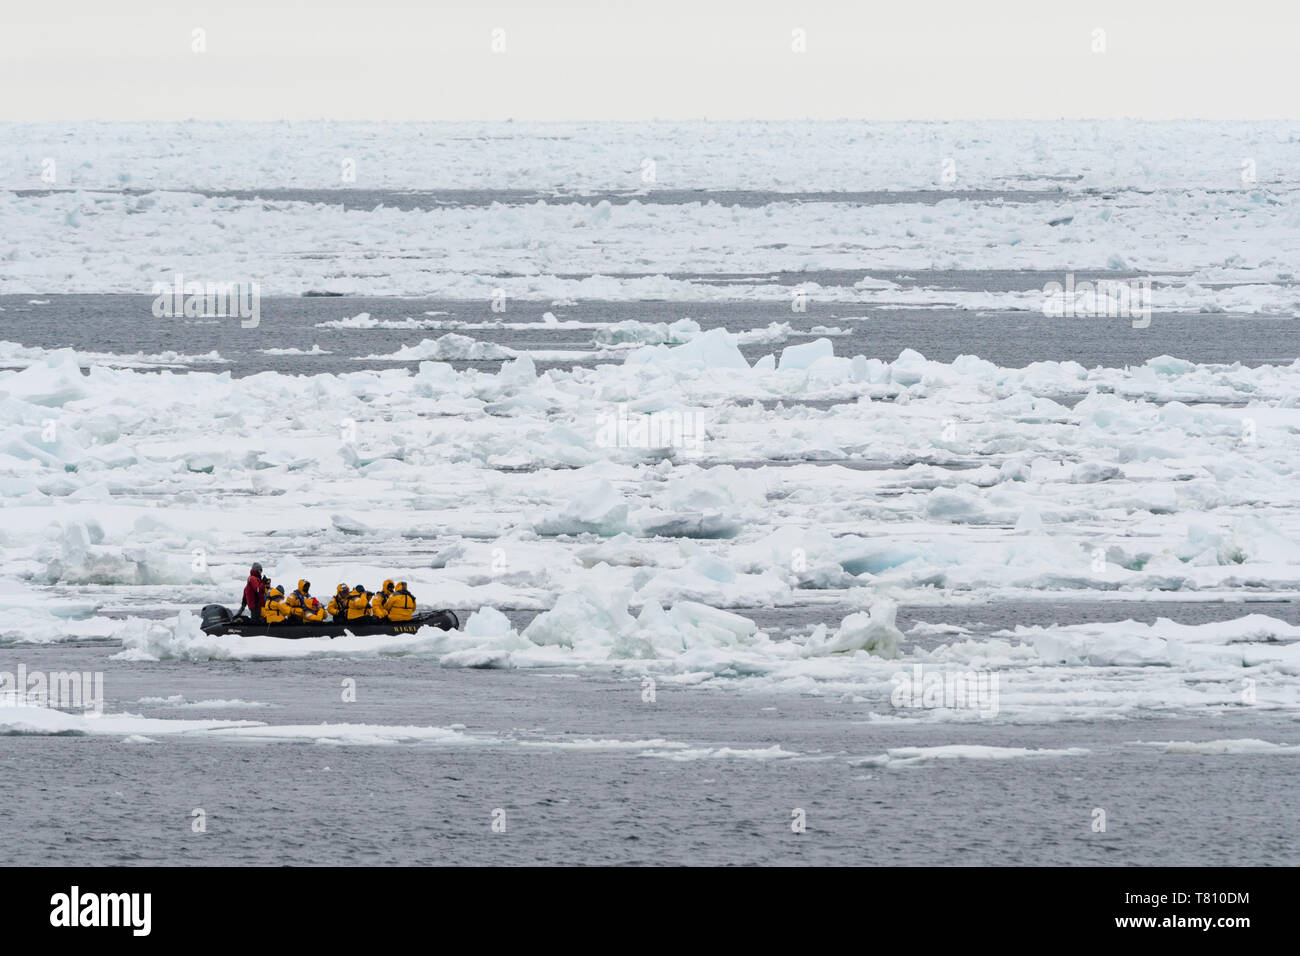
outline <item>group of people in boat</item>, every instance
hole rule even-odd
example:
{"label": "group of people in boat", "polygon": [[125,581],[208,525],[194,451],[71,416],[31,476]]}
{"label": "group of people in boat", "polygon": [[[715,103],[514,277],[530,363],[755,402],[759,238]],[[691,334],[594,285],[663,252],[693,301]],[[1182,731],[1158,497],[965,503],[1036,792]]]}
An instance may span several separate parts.
{"label": "group of people in boat", "polygon": [[296,589],[286,596],[283,585],[272,586],[270,578],[263,574],[261,563],[254,563],[251,568],[238,615],[247,608],[253,620],[270,624],[285,623],[296,624],[322,622],[328,617],[335,623],[362,623],[382,621],[410,621],[416,609],[416,600],[403,581],[385,580],[380,590],[372,593],[361,584],[351,588],[345,584],[339,584],[333,596],[325,606],[310,592],[311,584],[306,580],[298,580]]}

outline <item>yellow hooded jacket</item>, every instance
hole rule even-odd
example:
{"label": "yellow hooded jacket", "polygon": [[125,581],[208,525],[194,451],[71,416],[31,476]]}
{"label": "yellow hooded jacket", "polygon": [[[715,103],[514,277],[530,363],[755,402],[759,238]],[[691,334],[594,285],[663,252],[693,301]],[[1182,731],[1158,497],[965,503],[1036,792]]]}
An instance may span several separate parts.
{"label": "yellow hooded jacket", "polygon": [[328,613],[336,618],[346,615],[349,601],[349,590],[345,584],[340,584],[333,597],[328,604],[326,609]]}
{"label": "yellow hooded jacket", "polygon": [[314,597],[306,596],[307,607],[304,613],[304,620],[308,622],[319,622],[324,620],[326,616],[326,608]]}
{"label": "yellow hooded jacket", "polygon": [[289,613],[296,621],[320,621],[325,616],[322,608],[318,616],[315,616],[316,610],[313,606],[319,604],[308,592],[310,585],[306,580],[299,580],[297,589],[289,596],[285,603],[289,609]]}
{"label": "yellow hooded jacket", "polygon": [[394,593],[387,598],[385,606],[391,621],[409,621],[413,616],[416,606],[416,599],[407,591],[405,582],[398,582]]}
{"label": "yellow hooded jacket", "polygon": [[268,593],[267,600],[262,610],[262,615],[268,624],[282,623],[290,616],[290,610],[286,604],[282,587],[277,586]]}
{"label": "yellow hooded jacket", "polygon": [[369,611],[370,597],[363,587],[358,585],[349,595],[347,607],[347,617],[349,621],[368,616]]}
{"label": "yellow hooded jacket", "polygon": [[375,594],[371,602],[370,613],[378,619],[384,619],[389,616],[386,604],[387,600],[394,592],[394,582],[391,580],[385,580],[381,591]]}

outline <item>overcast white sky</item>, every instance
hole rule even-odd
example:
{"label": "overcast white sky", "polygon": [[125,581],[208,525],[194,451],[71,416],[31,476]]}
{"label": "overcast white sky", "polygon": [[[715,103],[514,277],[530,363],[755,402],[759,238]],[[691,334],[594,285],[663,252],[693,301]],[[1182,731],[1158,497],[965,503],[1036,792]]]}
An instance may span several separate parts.
{"label": "overcast white sky", "polygon": [[[1296,118],[1300,113],[1300,0],[1253,0],[1249,3],[1196,0],[985,0],[898,0],[890,3],[817,0],[581,0],[502,3],[491,0],[273,0],[196,3],[138,0],[0,0],[0,119],[353,119],[396,120],[472,119],[1007,118],[1106,117]],[[206,53],[193,52],[193,30],[205,30]],[[795,29],[806,31],[806,53],[791,49]],[[505,52],[492,52],[494,29],[504,30]],[[1104,30],[1105,52],[1093,53],[1096,29]]]}

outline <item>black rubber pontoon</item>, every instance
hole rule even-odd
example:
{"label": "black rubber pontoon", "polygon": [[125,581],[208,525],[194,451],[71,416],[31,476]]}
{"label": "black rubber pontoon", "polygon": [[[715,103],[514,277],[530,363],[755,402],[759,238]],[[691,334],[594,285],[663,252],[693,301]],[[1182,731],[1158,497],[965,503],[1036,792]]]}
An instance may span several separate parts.
{"label": "black rubber pontoon", "polygon": [[201,628],[207,634],[217,636],[267,636],[285,639],[297,639],[317,637],[337,637],[349,634],[356,636],[389,636],[414,633],[423,627],[430,626],[446,630],[459,629],[459,619],[453,611],[445,609],[417,614],[407,621],[394,621],[365,618],[343,623],[328,621],[301,623],[278,623],[254,622],[248,617],[234,617],[226,606],[213,604],[203,607],[201,614]]}

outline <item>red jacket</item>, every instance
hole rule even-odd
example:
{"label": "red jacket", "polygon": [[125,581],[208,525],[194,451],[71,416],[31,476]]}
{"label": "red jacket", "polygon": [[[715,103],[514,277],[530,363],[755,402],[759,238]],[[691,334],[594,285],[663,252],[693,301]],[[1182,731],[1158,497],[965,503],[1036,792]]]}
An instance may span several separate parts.
{"label": "red jacket", "polygon": [[251,571],[243,593],[243,600],[253,616],[259,616],[266,598],[265,587],[260,573]]}

